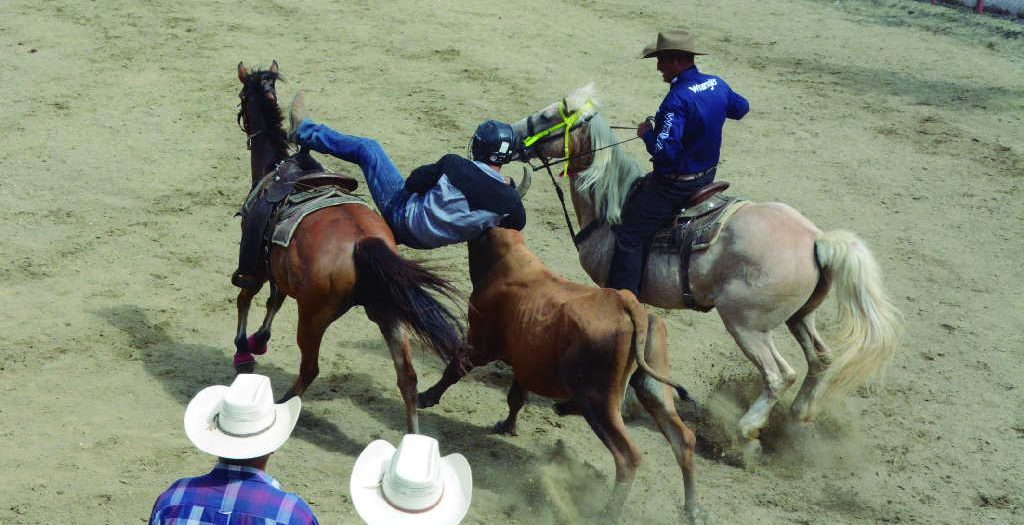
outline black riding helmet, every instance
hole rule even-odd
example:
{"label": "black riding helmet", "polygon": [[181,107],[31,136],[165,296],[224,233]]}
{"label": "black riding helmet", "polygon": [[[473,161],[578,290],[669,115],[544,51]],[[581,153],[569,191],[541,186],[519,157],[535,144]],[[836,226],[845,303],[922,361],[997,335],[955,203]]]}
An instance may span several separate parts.
{"label": "black riding helmet", "polygon": [[478,126],[471,140],[470,149],[473,160],[495,165],[503,165],[513,160],[518,150],[518,144],[513,129],[509,124],[493,120],[487,120]]}

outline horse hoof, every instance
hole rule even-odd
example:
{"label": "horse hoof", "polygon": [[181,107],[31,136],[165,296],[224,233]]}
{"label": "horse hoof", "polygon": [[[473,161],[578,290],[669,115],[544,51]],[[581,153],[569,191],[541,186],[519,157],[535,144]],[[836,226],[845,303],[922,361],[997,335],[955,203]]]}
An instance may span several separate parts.
{"label": "horse hoof", "polygon": [[233,366],[237,373],[252,373],[255,368],[256,361],[251,353],[235,353],[233,360]]}
{"label": "horse hoof", "polygon": [[502,420],[494,425],[493,430],[495,433],[507,435],[512,436],[517,436],[518,433],[514,425],[508,424],[506,420]]}
{"label": "horse hoof", "polygon": [[708,525],[707,514],[702,508],[698,507],[687,511],[687,515],[690,525]]}
{"label": "horse hoof", "polygon": [[260,343],[255,339],[255,335],[251,335],[247,340],[247,348],[249,353],[256,355],[262,355],[266,353],[268,348],[266,342]]}
{"label": "horse hoof", "polygon": [[753,439],[744,444],[742,452],[743,458],[743,464],[746,470],[751,471],[755,471],[760,465],[763,458],[763,452],[761,442],[757,439]]}

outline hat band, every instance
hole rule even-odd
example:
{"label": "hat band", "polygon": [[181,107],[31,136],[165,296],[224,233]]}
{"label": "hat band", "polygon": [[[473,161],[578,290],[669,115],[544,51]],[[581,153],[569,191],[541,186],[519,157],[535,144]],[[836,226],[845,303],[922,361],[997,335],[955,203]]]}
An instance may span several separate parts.
{"label": "hat band", "polygon": [[410,509],[397,504],[387,495],[387,491],[383,490],[383,482],[380,486],[381,493],[384,499],[388,504],[397,509],[407,513],[416,514],[423,513],[431,510],[437,506],[443,499],[445,491],[444,485],[442,485],[442,489],[436,501],[424,508],[420,509]]}
{"label": "hat band", "polygon": [[256,436],[270,430],[276,422],[277,415],[277,411],[273,411],[273,414],[269,424],[263,428],[255,432],[247,433],[235,433],[228,430],[220,423],[220,413],[216,414],[213,421],[217,428],[223,433],[230,436],[240,438],[244,438]]}

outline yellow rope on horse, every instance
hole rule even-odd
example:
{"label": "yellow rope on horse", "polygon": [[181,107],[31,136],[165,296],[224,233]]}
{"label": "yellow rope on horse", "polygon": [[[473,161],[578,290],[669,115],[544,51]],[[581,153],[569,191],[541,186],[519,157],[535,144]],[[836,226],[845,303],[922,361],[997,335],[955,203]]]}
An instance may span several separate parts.
{"label": "yellow rope on horse", "polygon": [[[563,121],[524,139],[523,144],[524,147],[530,147],[535,143],[560,129],[564,129],[564,158],[568,159],[570,156],[569,135],[574,126],[578,123],[583,113],[592,107],[592,103],[588,100],[578,109],[570,113],[566,114],[567,108],[567,103],[563,100],[558,108],[559,114]],[[568,162],[565,162],[561,176],[566,176],[568,168]]]}

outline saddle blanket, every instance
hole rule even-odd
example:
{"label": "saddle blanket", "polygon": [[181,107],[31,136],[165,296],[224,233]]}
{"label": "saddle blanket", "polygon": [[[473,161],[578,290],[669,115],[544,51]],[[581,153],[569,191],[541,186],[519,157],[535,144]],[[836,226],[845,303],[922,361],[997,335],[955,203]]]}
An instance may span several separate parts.
{"label": "saddle blanket", "polygon": [[292,193],[286,198],[272,222],[274,226],[271,236],[271,243],[284,247],[288,246],[296,228],[307,215],[324,208],[349,204],[357,204],[370,207],[364,200],[354,195],[346,193],[336,186],[323,186],[300,192]]}

